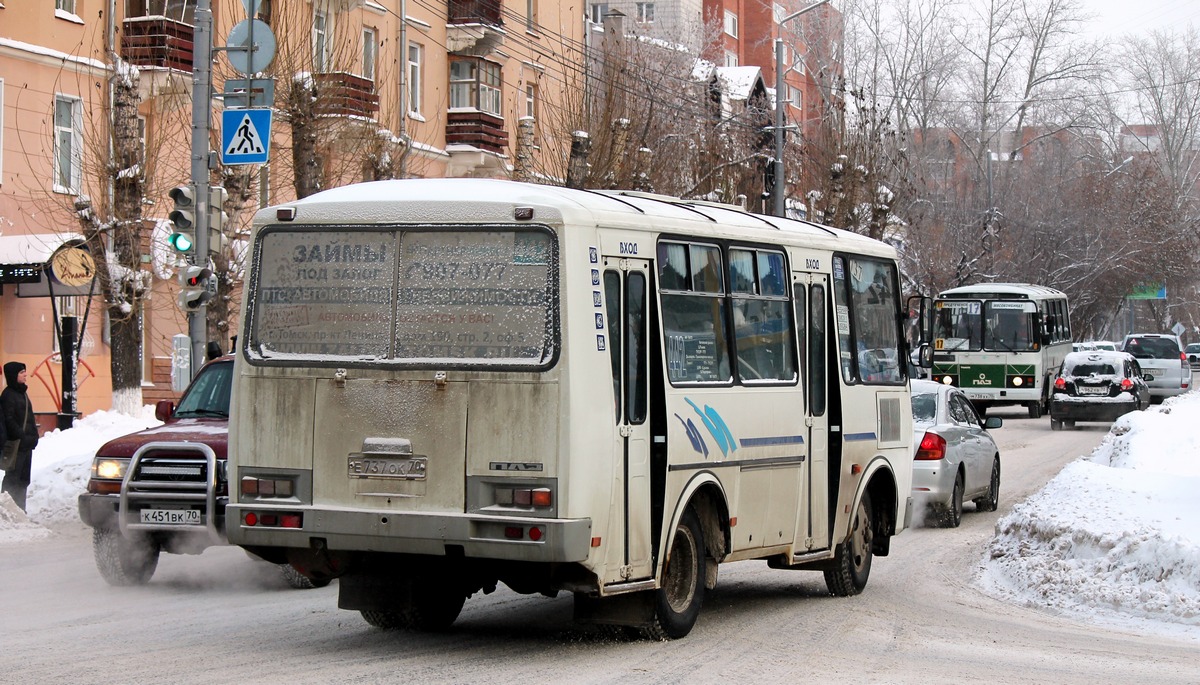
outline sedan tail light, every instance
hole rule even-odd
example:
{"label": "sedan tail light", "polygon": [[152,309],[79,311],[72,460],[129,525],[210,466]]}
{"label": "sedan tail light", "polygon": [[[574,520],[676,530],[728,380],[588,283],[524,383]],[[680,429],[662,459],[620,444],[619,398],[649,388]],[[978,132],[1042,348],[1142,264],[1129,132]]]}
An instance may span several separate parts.
{"label": "sedan tail light", "polygon": [[1130,391],[1133,387],[1133,383],[1130,379],[1126,378],[1122,380],[1120,385],[1121,391]]}
{"label": "sedan tail light", "polygon": [[926,432],[923,437],[913,460],[940,460],[945,457],[946,447],[946,442],[944,438],[934,433]]}
{"label": "sedan tail light", "polygon": [[1061,377],[1057,377],[1054,382],[1054,386],[1056,390],[1066,390],[1066,383],[1065,379]]}

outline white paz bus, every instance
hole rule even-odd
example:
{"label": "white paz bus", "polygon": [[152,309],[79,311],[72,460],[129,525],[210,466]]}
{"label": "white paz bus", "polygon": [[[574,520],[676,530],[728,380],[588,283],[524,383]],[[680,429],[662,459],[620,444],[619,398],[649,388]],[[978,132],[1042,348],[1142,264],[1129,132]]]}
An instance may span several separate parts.
{"label": "white paz bus", "polygon": [[961,387],[982,415],[991,406],[1019,404],[1027,407],[1030,418],[1038,418],[1048,411],[1054,378],[1071,348],[1072,336],[1066,295],[1055,289],[1032,284],[986,283],[953,288],[942,292],[934,303],[934,351],[933,380]]}
{"label": "white paz bus", "polygon": [[585,191],[490,180],[389,180],[327,191],[289,205],[261,210],[256,218],[236,370],[231,440],[229,536],[262,558],[288,562],[314,579],[340,578],[339,605],[378,627],[445,628],[455,621],[467,597],[503,583],[519,593],[574,593],[577,620],[631,626],[658,638],[688,634],[722,562],[760,558],[776,568],[823,571],[831,593],[850,596],[864,589],[875,554],[882,556],[911,517],[912,432],[901,300],[894,249],[880,242],[818,225],[749,214],[736,207],[619,191]]}

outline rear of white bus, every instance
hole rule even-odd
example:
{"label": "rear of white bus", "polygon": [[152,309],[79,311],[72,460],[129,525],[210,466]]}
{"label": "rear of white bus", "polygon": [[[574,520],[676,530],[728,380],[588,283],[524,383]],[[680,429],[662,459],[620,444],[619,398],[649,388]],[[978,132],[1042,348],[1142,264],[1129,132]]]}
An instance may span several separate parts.
{"label": "rear of white bus", "polygon": [[[340,607],[361,610],[369,622],[384,626],[410,619],[417,604],[433,628],[452,620],[466,595],[502,582],[529,592],[569,586],[591,549],[591,520],[564,516],[559,486],[563,412],[558,264],[560,249],[556,212],[495,202],[430,200],[405,203],[371,201],[356,207],[357,224],[345,224],[346,202],[302,203],[261,216],[254,234],[235,389],[229,522],[230,540],[272,561],[286,561],[315,579],[342,577]],[[471,221],[453,221],[449,215],[459,211]],[[437,217],[447,223],[420,222],[420,217]]]}

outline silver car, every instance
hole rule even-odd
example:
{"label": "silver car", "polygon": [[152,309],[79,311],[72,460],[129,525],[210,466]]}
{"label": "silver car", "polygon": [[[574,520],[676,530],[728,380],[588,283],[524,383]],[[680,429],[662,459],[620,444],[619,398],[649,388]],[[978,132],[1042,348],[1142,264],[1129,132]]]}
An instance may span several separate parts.
{"label": "silver car", "polygon": [[1150,388],[1151,397],[1157,401],[1187,392],[1190,388],[1191,376],[1191,367],[1184,353],[1178,337],[1170,334],[1132,334],[1125,337],[1122,350],[1136,358],[1143,372],[1143,376]]}
{"label": "silver car", "polygon": [[924,502],[932,515],[931,520],[944,527],[956,527],[960,524],[964,499],[972,499],[977,511],[994,511],[998,508],[1001,466],[998,448],[988,430],[1001,427],[1003,421],[998,417],[980,418],[962,391],[955,387],[925,380],[913,380],[912,385],[912,402],[914,425],[913,495],[916,502]]}

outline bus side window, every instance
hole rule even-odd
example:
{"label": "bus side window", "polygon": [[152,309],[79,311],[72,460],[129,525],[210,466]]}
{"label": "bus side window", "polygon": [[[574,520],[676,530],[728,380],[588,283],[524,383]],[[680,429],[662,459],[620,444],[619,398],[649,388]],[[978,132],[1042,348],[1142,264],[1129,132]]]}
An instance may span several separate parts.
{"label": "bus side window", "polygon": [[[794,283],[794,299],[796,335],[799,349],[798,353],[800,381],[802,385],[809,376],[808,365],[808,344],[807,337],[808,319],[806,310],[807,306],[805,287],[802,283]],[[809,406],[808,388],[804,386],[805,406]]]}
{"label": "bus side window", "polygon": [[810,289],[808,362],[808,390],[810,401],[810,415],[819,416],[825,414],[826,398],[826,367],[826,314],[824,286],[813,284]]}
{"label": "bus side window", "polygon": [[611,362],[616,421],[619,423],[621,419],[622,393],[622,338],[620,326],[620,305],[621,301],[620,284],[620,276],[617,271],[607,270],[604,274],[604,283],[608,338],[608,347]]}
{"label": "bus side window", "polygon": [[646,337],[646,276],[640,272],[631,272],[626,278],[625,315],[625,367],[626,397],[625,402],[628,424],[642,424],[646,418],[648,380],[644,344]]}

